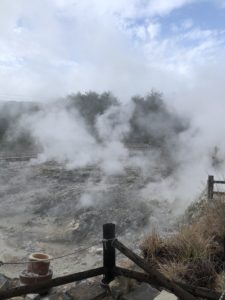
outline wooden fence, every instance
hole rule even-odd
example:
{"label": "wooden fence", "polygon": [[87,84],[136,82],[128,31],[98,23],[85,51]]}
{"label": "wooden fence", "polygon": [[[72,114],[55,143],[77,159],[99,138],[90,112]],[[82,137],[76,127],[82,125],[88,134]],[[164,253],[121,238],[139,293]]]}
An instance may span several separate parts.
{"label": "wooden fence", "polygon": [[211,200],[212,200],[214,195],[224,195],[225,197],[225,192],[215,191],[214,189],[214,185],[217,184],[225,184],[225,181],[214,180],[214,176],[210,175],[208,177],[208,199]]}
{"label": "wooden fence", "polygon": [[[103,225],[103,266],[99,268],[55,278],[43,283],[41,283],[30,285],[19,286],[10,290],[0,291],[0,299],[7,299],[14,297],[21,296],[30,293],[40,293],[51,288],[73,282],[82,280],[101,275],[103,275],[102,284],[103,287],[107,288],[109,283],[117,276],[122,276],[135,279],[141,282],[146,282],[158,288],[159,290],[166,289],[170,291],[182,300],[194,300],[198,297],[215,300],[219,299],[221,294],[217,292],[204,288],[192,286],[182,283],[173,281],[168,278],[151,265],[147,263],[144,259],[125,246],[116,238],[115,231],[115,224],[108,223]],[[116,266],[116,250],[118,250],[141,268],[144,272],[138,272]],[[103,298],[105,295],[103,292]]]}

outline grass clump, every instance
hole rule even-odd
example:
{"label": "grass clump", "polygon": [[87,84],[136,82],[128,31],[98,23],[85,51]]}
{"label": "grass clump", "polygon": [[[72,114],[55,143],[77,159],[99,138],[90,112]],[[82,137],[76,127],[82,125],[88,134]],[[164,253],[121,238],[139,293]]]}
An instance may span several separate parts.
{"label": "grass clump", "polygon": [[164,274],[168,277],[173,280],[179,281],[193,285],[205,287],[220,291],[225,288],[224,267],[225,260],[224,253],[225,221],[225,198],[220,197],[209,202],[204,199],[199,207],[202,209],[197,213],[197,217],[192,217],[189,222],[181,225],[177,233],[169,237],[161,237],[155,232],[148,236],[141,245],[142,254],[148,262],[158,268]]}

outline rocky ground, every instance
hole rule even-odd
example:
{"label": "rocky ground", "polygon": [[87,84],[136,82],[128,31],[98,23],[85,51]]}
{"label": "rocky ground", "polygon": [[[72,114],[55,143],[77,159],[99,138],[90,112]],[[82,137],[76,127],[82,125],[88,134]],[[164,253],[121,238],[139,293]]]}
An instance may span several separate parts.
{"label": "rocky ground", "polygon": [[[118,277],[112,281],[107,288],[102,288],[100,278],[91,279],[54,288],[42,294],[28,294],[23,296],[19,296],[10,298],[16,300],[141,300],[176,300],[178,299],[175,295],[163,290],[160,291],[150,285],[146,283],[142,283],[132,280],[120,277]],[[4,291],[12,288],[19,285],[19,281],[15,279],[13,280],[6,277],[0,274],[0,291]]]}
{"label": "rocky ground", "polygon": [[[86,269],[90,267],[102,265],[102,257],[101,243],[102,235],[102,225],[107,222],[114,222],[117,227],[117,235],[128,245],[133,249],[137,249],[146,232],[157,226],[164,232],[170,227],[172,216],[172,208],[168,203],[155,201],[149,194],[149,201],[142,199],[140,191],[150,179],[146,177],[137,169],[128,168],[123,174],[107,176],[98,168],[92,166],[84,168],[70,170],[59,164],[52,162],[39,164],[35,162],[25,161],[0,161],[0,260],[5,262],[26,260],[30,252],[44,251],[55,257],[79,250],[75,255],[52,261],[55,276]],[[25,267],[22,265],[2,265],[1,272],[11,277],[17,275]]]}

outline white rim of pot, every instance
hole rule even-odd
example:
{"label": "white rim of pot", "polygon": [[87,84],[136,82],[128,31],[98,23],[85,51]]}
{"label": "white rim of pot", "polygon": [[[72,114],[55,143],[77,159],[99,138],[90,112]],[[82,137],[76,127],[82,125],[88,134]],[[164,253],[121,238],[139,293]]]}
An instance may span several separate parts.
{"label": "white rim of pot", "polygon": [[[40,261],[47,262],[52,259],[52,256],[49,255],[44,253],[36,252],[38,253],[33,253],[29,255],[29,260],[32,261]],[[39,258],[34,256],[38,256],[37,255],[43,256],[42,255],[46,257],[47,258]]]}

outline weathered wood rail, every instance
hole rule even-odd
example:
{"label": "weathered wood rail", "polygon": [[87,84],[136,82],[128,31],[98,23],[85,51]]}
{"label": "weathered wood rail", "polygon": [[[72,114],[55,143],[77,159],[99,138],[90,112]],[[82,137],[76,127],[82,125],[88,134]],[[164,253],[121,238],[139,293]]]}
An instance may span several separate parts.
{"label": "weathered wood rail", "polygon": [[[55,278],[43,283],[20,286],[4,291],[0,291],[0,298],[1,300],[24,295],[31,293],[41,293],[51,288],[69,283],[86,279],[97,276],[103,275],[102,284],[103,287],[107,286],[116,276],[123,276],[135,279],[141,282],[146,282],[154,286],[159,289],[167,289],[183,300],[194,300],[198,297],[207,299],[216,300],[220,297],[220,293],[200,287],[196,287],[181,283],[172,281],[147,262],[141,257],[128,248],[116,239],[115,230],[115,224],[109,223],[103,225],[103,266],[99,268]],[[141,268],[145,273],[133,271],[128,269],[121,268],[116,266],[116,250],[118,250]]]}
{"label": "weathered wood rail", "polygon": [[[144,273],[117,267],[116,266],[114,270],[116,275],[135,279],[140,282],[145,282],[155,286],[159,291],[163,288],[159,286],[157,282],[156,283],[150,274]],[[193,295],[197,297],[200,297],[206,299],[213,299],[211,300],[218,299],[221,295],[221,293],[211,290],[206,288],[189,285],[181,282],[175,282],[176,284]]]}
{"label": "weathered wood rail", "polygon": [[55,278],[44,283],[37,283],[33,285],[27,285],[16,287],[12,289],[0,292],[0,299],[8,299],[14,297],[25,295],[31,293],[41,293],[46,290],[49,290],[50,288],[66,284],[73,282],[79,281],[104,274],[104,268],[102,267],[100,268],[94,269],[86,271],[68,275],[60,277]]}
{"label": "weathered wood rail", "polygon": [[215,191],[214,189],[214,185],[217,184],[225,184],[225,181],[218,180],[214,180],[214,176],[210,175],[208,177],[208,183],[207,181],[208,189],[208,199],[211,200],[213,199],[213,195],[224,195],[225,197],[225,192],[219,191]]}

